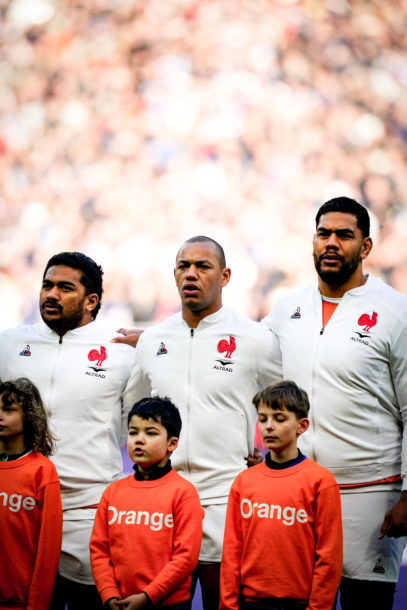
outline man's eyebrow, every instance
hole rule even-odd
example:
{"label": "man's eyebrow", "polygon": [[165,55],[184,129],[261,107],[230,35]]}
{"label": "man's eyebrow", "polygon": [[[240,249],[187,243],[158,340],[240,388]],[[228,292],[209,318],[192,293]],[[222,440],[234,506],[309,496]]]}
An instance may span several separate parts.
{"label": "man's eyebrow", "polygon": [[208,259],[201,259],[194,261],[189,260],[180,258],[177,262],[177,264],[183,263],[192,264],[207,264],[212,265],[212,262]]}
{"label": "man's eyebrow", "polygon": [[355,232],[353,228],[349,227],[334,229],[329,228],[322,225],[317,228],[317,232],[322,232],[340,234],[355,234]]}

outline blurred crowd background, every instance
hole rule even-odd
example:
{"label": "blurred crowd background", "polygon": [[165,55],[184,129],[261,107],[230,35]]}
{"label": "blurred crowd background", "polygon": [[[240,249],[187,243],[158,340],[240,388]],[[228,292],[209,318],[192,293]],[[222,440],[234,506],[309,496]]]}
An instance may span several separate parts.
{"label": "blurred crowd background", "polygon": [[375,245],[366,269],[407,293],[407,0],[55,0],[0,0],[0,328],[38,319],[37,297],[44,265],[51,255],[62,250],[81,250],[103,265],[105,272],[104,317],[119,325],[132,326],[158,321],[179,308],[172,272],[176,251],[184,240],[199,233],[214,237],[224,246],[233,275],[225,292],[225,302],[257,319],[265,315],[281,292],[314,280],[311,246],[315,213],[321,203],[334,196],[350,195],[366,205],[371,212]]}

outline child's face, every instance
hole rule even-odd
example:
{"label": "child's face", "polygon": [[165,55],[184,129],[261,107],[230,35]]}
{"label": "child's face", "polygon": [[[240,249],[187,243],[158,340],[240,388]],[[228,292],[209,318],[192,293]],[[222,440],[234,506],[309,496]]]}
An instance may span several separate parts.
{"label": "child's face", "polygon": [[163,466],[167,463],[168,457],[176,447],[179,440],[175,437],[168,438],[168,433],[164,426],[160,423],[150,418],[144,419],[136,415],[132,415],[129,423],[127,447],[129,458],[144,469],[148,469],[155,464]]}
{"label": "child's face", "polygon": [[23,438],[23,431],[24,413],[21,405],[14,401],[8,405],[4,405],[2,395],[0,397],[0,441],[7,443],[19,438]]}
{"label": "child's face", "polygon": [[308,428],[309,420],[305,418],[298,419],[294,413],[285,409],[281,410],[273,410],[262,402],[258,405],[258,426],[261,437],[266,448],[269,449],[273,458],[279,461],[285,461],[297,457],[297,438],[301,434]]}

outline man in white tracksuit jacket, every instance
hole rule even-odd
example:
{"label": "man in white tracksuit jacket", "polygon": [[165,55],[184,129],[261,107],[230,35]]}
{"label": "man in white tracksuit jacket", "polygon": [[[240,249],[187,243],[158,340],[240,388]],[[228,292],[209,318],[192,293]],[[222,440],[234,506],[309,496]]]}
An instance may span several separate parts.
{"label": "man in white tracksuit jacket", "polygon": [[122,475],[122,461],[120,447],[127,435],[127,413],[131,404],[123,398],[133,362],[134,349],[124,345],[110,343],[112,332],[94,319],[99,311],[102,292],[102,269],[93,261],[81,253],[63,253],[53,256],[46,266],[40,296],[40,310],[43,320],[37,324],[20,326],[0,333],[0,379],[7,380],[25,376],[34,382],[40,390],[56,440],[57,451],[51,458],[55,465],[60,479],[64,521],[62,551],[53,608],[62,610],[68,600],[68,607],[76,610],[82,607],[96,609],[102,606],[92,578],[88,545],[94,517],[101,494],[108,484]]}
{"label": "man in white tracksuit jacket", "polygon": [[344,565],[341,592],[341,609],[364,608],[385,610],[391,607],[407,531],[407,336],[407,298],[378,279],[363,275],[362,262],[369,254],[372,244],[369,234],[369,217],[366,209],[353,200],[341,196],[321,206],[316,218],[316,233],[314,237],[314,260],[318,275],[318,284],[293,293],[277,302],[270,315],[263,321],[277,337],[281,353],[284,378],[293,380],[308,392],[311,406],[309,430],[300,438],[300,448],[309,457],[331,470],[341,487],[344,535]]}
{"label": "man in white tracksuit jacket", "polygon": [[239,472],[246,467],[246,459],[252,454],[256,413],[251,401],[258,388],[281,375],[281,369],[274,365],[272,334],[260,325],[222,305],[222,289],[229,281],[230,271],[226,266],[223,250],[216,242],[203,236],[192,238],[185,242],[178,253],[174,273],[182,304],[182,311],[143,333],[136,348],[136,359],[130,383],[130,393],[135,400],[147,395],[169,396],[180,410],[183,424],[179,445],[172,457],[173,466],[197,487],[205,512],[203,541],[197,570],[203,595],[204,607],[211,610],[218,607],[218,582],[227,499],[231,484]]}

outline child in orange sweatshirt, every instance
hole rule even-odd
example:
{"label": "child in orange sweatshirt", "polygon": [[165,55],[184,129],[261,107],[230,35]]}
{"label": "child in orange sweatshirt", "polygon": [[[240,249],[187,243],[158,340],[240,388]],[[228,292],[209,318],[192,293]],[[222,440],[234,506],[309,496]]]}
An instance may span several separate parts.
{"label": "child in orange sweatshirt", "polygon": [[48,428],[46,414],[39,391],[29,379],[21,378],[14,381],[0,382],[0,524],[1,540],[0,563],[0,605],[1,609],[49,610],[60,554],[62,532],[62,511],[58,476],[54,466],[47,456],[53,451],[53,440]]}
{"label": "child in orange sweatshirt", "polygon": [[342,565],[342,531],[339,489],[333,476],[329,471],[302,455],[297,446],[297,438],[307,430],[309,405],[306,393],[289,380],[270,384],[252,399],[258,411],[258,428],[264,444],[269,451],[264,462],[240,473],[233,483],[229,496],[221,568],[221,610],[331,610],[340,581]]}
{"label": "child in orange sweatshirt", "polygon": [[201,542],[203,513],[197,492],[192,484],[184,479],[171,467],[170,456],[177,446],[181,427],[181,420],[178,409],[168,399],[156,398],[147,398],[135,403],[128,416],[128,454],[134,463],[135,474],[110,484],[103,494],[97,511],[90,543],[91,565],[95,582],[104,605],[111,610],[132,610],[157,607],[180,610],[189,610],[191,574],[197,564]]}

